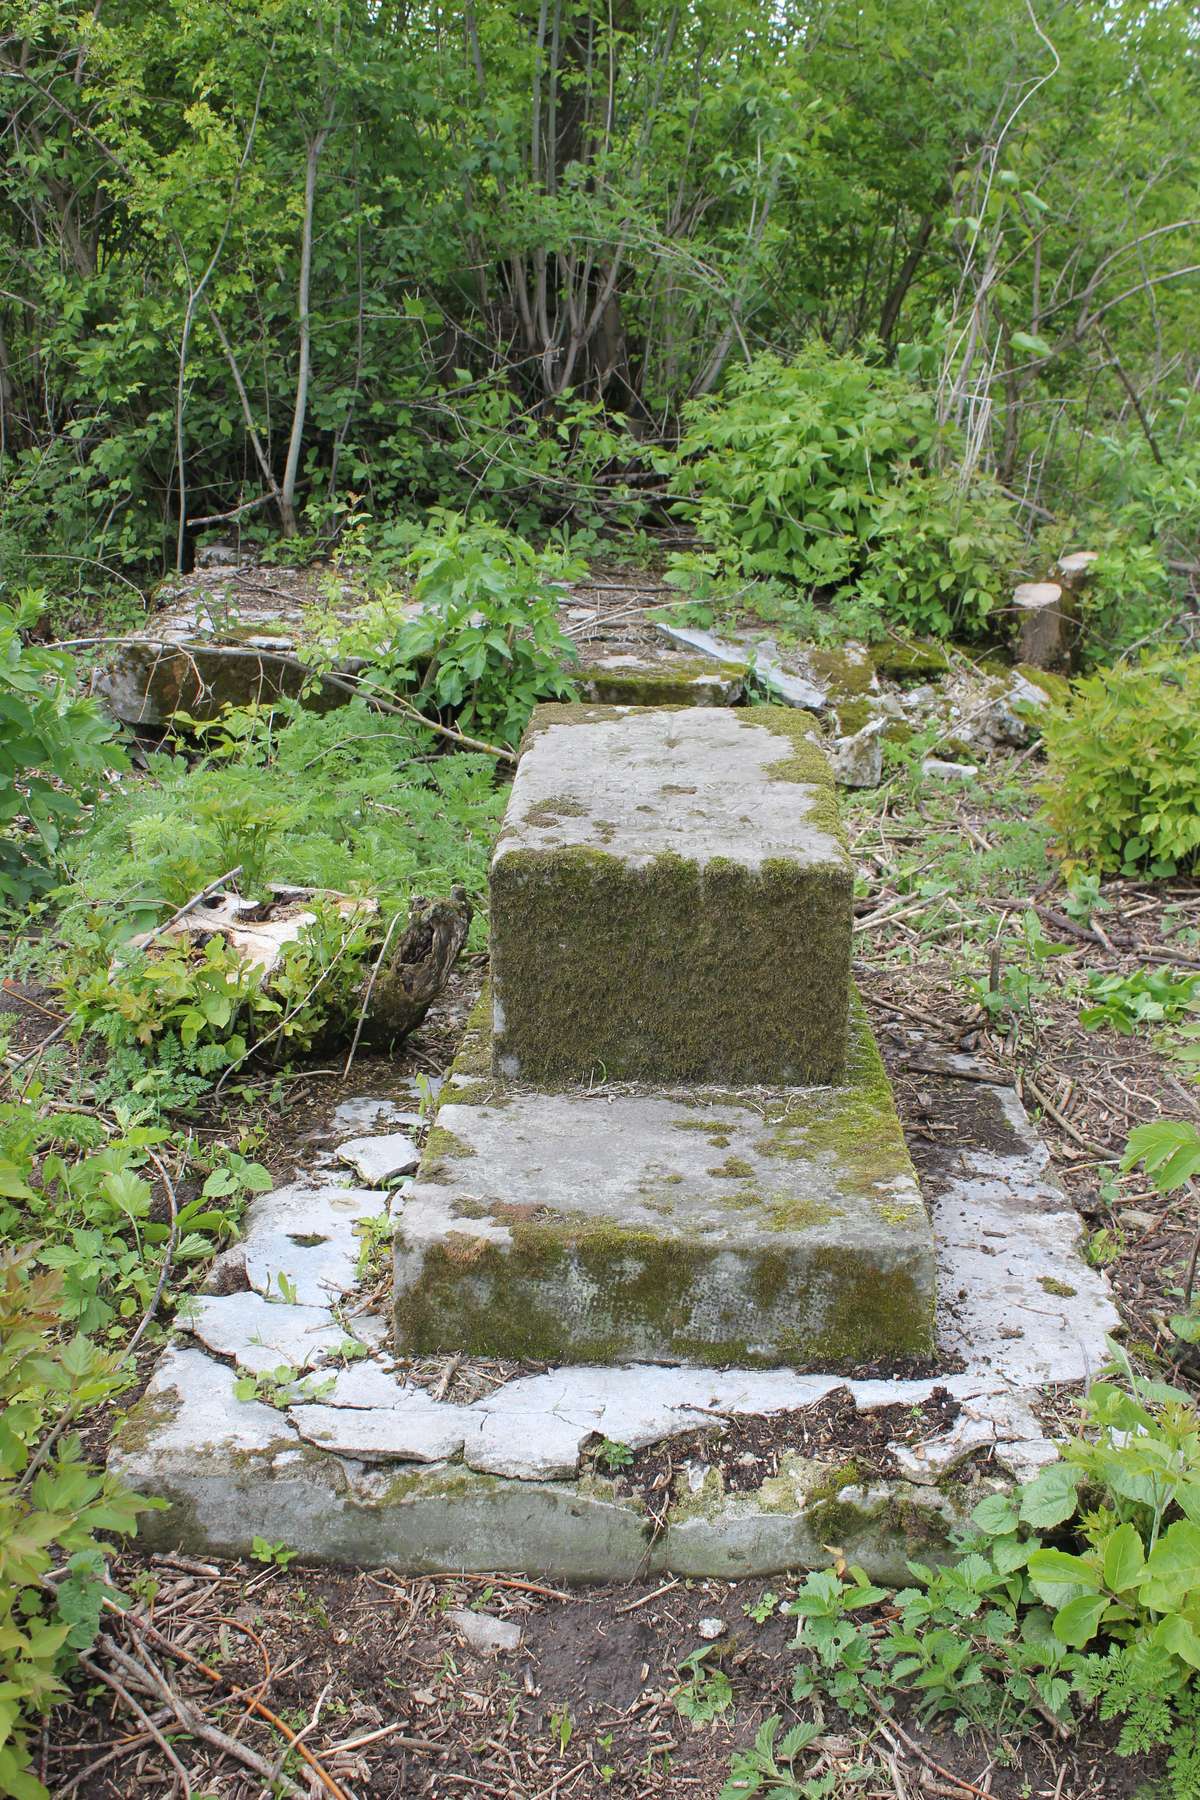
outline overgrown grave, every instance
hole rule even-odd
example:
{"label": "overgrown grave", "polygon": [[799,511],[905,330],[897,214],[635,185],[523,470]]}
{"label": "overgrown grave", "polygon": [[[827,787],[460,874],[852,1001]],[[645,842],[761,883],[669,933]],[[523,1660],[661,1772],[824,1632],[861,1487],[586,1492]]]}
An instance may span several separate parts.
{"label": "overgrown grave", "polygon": [[[240,1555],[260,1536],[312,1557],[416,1570],[517,1568],[563,1578],[625,1577],[647,1568],[732,1576],[821,1564],[834,1546],[878,1575],[902,1579],[907,1555],[937,1546],[982,1494],[1054,1458],[1036,1411],[1041,1384],[1087,1379],[1118,1320],[1104,1278],[1078,1256],[1079,1224],[1013,1091],[977,1080],[971,1125],[921,1197],[868,1032],[851,1011],[848,872],[827,772],[792,715],[771,709],[613,712],[585,707],[537,717],[493,865],[495,991],[452,1071],[414,1183],[402,1174],[412,1096],[389,1096],[338,1121],[340,1139],[288,1187],[259,1199],[117,1441],[112,1461],[132,1484],[173,1502],[146,1527],[153,1541]],[[396,1232],[395,1333],[371,1305]],[[816,1429],[820,1406],[837,1393],[873,1431]],[[659,1444],[666,1450],[662,1490],[621,1471]],[[912,1409],[928,1408],[928,1435],[913,1442]],[[441,1375],[422,1386],[429,1351],[442,1351]],[[972,1080],[973,1064],[956,1058],[946,1080]],[[671,1043],[691,1046],[657,1081]],[[666,1029],[697,1014],[698,1035]]]}

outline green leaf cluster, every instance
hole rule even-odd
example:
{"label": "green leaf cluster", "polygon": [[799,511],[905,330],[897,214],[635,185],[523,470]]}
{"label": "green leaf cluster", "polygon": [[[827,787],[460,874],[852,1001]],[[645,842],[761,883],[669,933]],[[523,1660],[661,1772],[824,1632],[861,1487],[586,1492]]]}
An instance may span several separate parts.
{"label": "green leaf cluster", "polygon": [[679,497],[676,508],[721,567],[746,575],[779,576],[836,604],[849,598],[872,606],[882,621],[919,633],[977,636],[1000,599],[1018,552],[1019,536],[1011,503],[985,481],[957,482],[940,472],[940,460],[954,448],[938,421],[933,397],[900,370],[861,354],[837,354],[814,343],[789,362],[766,353],[731,371],[720,393],[685,407],[685,431],[676,457],[659,459]]}
{"label": "green leaf cluster", "polygon": [[1088,1004],[1080,1011],[1080,1021],[1088,1030],[1107,1025],[1126,1037],[1145,1027],[1176,1023],[1200,1009],[1200,975],[1185,975],[1166,966],[1155,969],[1139,969],[1128,975],[1091,973],[1088,978]]}
{"label": "green leaf cluster", "polygon": [[[1200,1696],[1200,1420],[1190,1397],[1166,1384],[1137,1377],[1126,1364],[1125,1379],[1096,1382],[1083,1403],[1082,1430],[1061,1446],[1061,1458],[1013,1493],[995,1492],[978,1503],[956,1559],[941,1565],[910,1563],[914,1584],[890,1597],[857,1569],[824,1570],[808,1575],[788,1608],[799,1618],[793,1698],[802,1703],[829,1697],[855,1717],[892,1707],[898,1690],[911,1695],[921,1716],[1019,1734],[1048,1716],[1069,1727],[1083,1707],[1123,1722],[1116,1749],[1123,1756],[1165,1746],[1174,1800],[1198,1800],[1200,1768],[1194,1753]],[[770,1743],[750,1754],[744,1778],[767,1780]],[[873,1616],[883,1600],[892,1602],[884,1618]]]}
{"label": "green leaf cluster", "polygon": [[30,1766],[38,1722],[64,1692],[62,1677],[74,1652],[89,1650],[97,1634],[103,1598],[121,1599],[106,1581],[107,1534],[131,1535],[140,1513],[160,1504],[132,1493],[84,1461],[79,1436],[69,1428],[82,1413],[119,1393],[127,1380],[116,1360],[99,1352],[85,1336],[63,1334],[67,1322],[58,1275],[34,1270],[30,1251],[0,1253],[0,1792],[20,1800],[49,1800]]}
{"label": "green leaf cluster", "polygon": [[27,590],[15,606],[0,603],[0,903],[23,902],[50,885],[50,868],[64,831],[76,822],[106,773],[128,766],[115,741],[116,730],[95,700],[77,692],[74,662],[69,655],[29,643],[28,633],[36,627],[45,596]]}
{"label": "green leaf cluster", "polygon": [[538,551],[522,536],[486,522],[468,524],[462,516],[438,508],[406,559],[417,609],[397,607],[397,595],[366,611],[341,641],[339,651],[367,657],[366,687],[385,693],[403,692],[420,710],[453,717],[464,733],[515,746],[538,700],[577,698],[567,670],[576,658],[573,644],[561,631],[558,608],[566,582],[582,573],[582,566],[556,551]]}
{"label": "green leaf cluster", "polygon": [[1196,872],[1200,861],[1200,656],[1157,652],[1101,670],[1074,683],[1068,696],[1043,710],[1041,721],[1048,768],[1042,787],[1043,813],[1054,833],[1058,852],[1069,869],[1084,867],[1094,872],[1156,877]]}

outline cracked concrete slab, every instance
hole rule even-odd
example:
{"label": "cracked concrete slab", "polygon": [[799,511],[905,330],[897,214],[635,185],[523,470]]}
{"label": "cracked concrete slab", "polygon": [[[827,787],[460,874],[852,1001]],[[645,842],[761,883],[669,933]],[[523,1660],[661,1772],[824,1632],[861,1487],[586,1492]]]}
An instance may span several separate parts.
{"label": "cracked concrete slab", "polygon": [[[198,1348],[170,1348],[114,1447],[111,1463],[138,1490],[168,1497],[173,1510],[151,1515],[143,1530],[148,1542],[213,1554],[246,1554],[254,1535],[285,1539],[307,1557],[409,1570],[514,1568],[555,1580],[627,1578],[637,1572],[733,1577],[824,1565],[832,1541],[877,1579],[903,1581],[909,1556],[935,1554],[980,1495],[1031,1475],[1057,1454],[1035,1414],[1039,1387],[1096,1372],[1118,1319],[1105,1278],[1079,1255],[1080,1222],[1061,1193],[1037,1134],[1012,1090],[972,1083],[971,1133],[948,1158],[932,1207],[951,1227],[938,1249],[944,1304],[939,1321],[941,1348],[967,1361],[957,1373],[847,1380],[835,1373],[655,1366],[563,1367],[511,1379],[469,1405],[440,1401],[404,1382],[404,1371],[374,1357],[338,1370],[331,1393],[285,1411],[233,1398],[234,1371]],[[791,1413],[844,1386],[859,1409],[919,1404],[940,1386],[961,1404],[955,1424],[913,1450],[910,1478],[830,1488],[830,1462],[783,1450],[778,1475],[753,1492],[726,1492],[716,1469],[695,1458],[676,1485],[661,1533],[653,1539],[647,1514],[583,1461],[588,1445],[604,1437],[636,1448],[741,1414]],[[276,1230],[310,1221],[311,1195],[300,1185],[251,1203],[251,1236],[262,1208]],[[955,1467],[973,1447],[986,1446],[989,1464],[969,1488],[958,1484]],[[420,1461],[441,1446],[454,1460]],[[359,1194],[354,1209],[381,1196]]]}
{"label": "cracked concrete slab", "polygon": [[420,1160],[420,1151],[410,1136],[401,1131],[378,1136],[359,1137],[338,1145],[335,1152],[337,1159],[351,1167],[366,1187],[381,1187],[416,1170]]}
{"label": "cracked concrete slab", "polygon": [[300,1371],[315,1368],[344,1344],[350,1334],[334,1320],[329,1308],[267,1300],[257,1291],[244,1291],[222,1296],[202,1294],[188,1303],[182,1322],[193,1337],[218,1356],[234,1359],[239,1369],[259,1376],[285,1365]]}
{"label": "cracked concrete slab", "polygon": [[377,1190],[296,1183],[267,1195],[252,1207],[242,1245],[246,1276],[252,1288],[265,1295],[294,1299],[304,1305],[327,1306],[356,1288],[364,1228],[385,1211],[388,1197]]}

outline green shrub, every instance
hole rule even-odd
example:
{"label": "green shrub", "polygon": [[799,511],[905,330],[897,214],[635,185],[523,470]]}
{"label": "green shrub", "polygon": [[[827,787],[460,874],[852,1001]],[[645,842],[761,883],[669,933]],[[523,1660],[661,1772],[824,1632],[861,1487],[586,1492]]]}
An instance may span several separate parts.
{"label": "green shrub", "polygon": [[370,665],[364,684],[386,693],[403,692],[422,712],[454,715],[462,732],[515,746],[537,700],[576,698],[567,670],[576,653],[557,622],[563,582],[582,573],[582,567],[557,551],[537,552],[526,539],[489,523],[468,524],[461,516],[438,509],[430,514],[430,529],[416,542],[405,561],[421,611],[410,617],[398,593],[365,610],[341,639],[339,651],[364,656]]}
{"label": "green shrub", "polygon": [[1049,771],[1042,787],[1044,814],[1054,831],[1058,852],[1069,868],[1083,865],[1095,872],[1167,876],[1200,869],[1200,657],[1151,653],[1135,663],[1118,664],[1074,683],[1069,697],[1044,710],[1041,720]]}
{"label": "green shrub", "polygon": [[63,1339],[60,1283],[56,1274],[32,1272],[30,1252],[0,1254],[0,1792],[20,1800],[47,1800],[46,1791],[29,1768],[38,1721],[64,1692],[63,1679],[73,1652],[89,1650],[97,1634],[106,1585],[104,1533],[134,1533],[138,1514],[160,1504],[131,1493],[84,1461],[79,1438],[69,1428],[85,1410],[102,1405],[127,1383],[115,1360],[98,1352],[82,1335]]}
{"label": "green shrub", "polygon": [[1012,507],[999,490],[981,479],[961,485],[938,472],[936,455],[943,442],[932,398],[900,372],[812,344],[791,364],[765,354],[732,371],[721,394],[688,405],[678,456],[664,463],[680,496],[677,509],[712,553],[714,567],[751,576],[776,575],[837,602],[849,599],[874,607],[882,619],[922,633],[976,635],[1007,587],[1020,546]]}
{"label": "green shrub", "polygon": [[96,701],[74,692],[74,665],[70,656],[27,643],[24,635],[37,624],[45,596],[28,590],[14,607],[0,603],[0,901],[23,902],[49,884],[48,864],[58,850],[63,829],[76,822],[106,771],[127,766],[114,741],[116,731]]}

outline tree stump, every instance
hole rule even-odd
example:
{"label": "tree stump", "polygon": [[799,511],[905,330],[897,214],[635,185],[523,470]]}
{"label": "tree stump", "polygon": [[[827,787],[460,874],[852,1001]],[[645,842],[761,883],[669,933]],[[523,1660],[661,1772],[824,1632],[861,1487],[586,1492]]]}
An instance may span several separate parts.
{"label": "tree stump", "polygon": [[1022,583],[1014,590],[1013,603],[1018,615],[1017,659],[1045,671],[1065,675],[1070,674],[1078,624],[1076,595],[1065,584],[1057,582]]}
{"label": "tree stump", "polygon": [[367,1010],[363,1033],[364,1039],[375,1047],[396,1043],[418,1027],[445,985],[466,940],[473,912],[466,890],[456,883],[449,899],[414,898],[408,922],[400,942],[378,970],[366,997]]}

